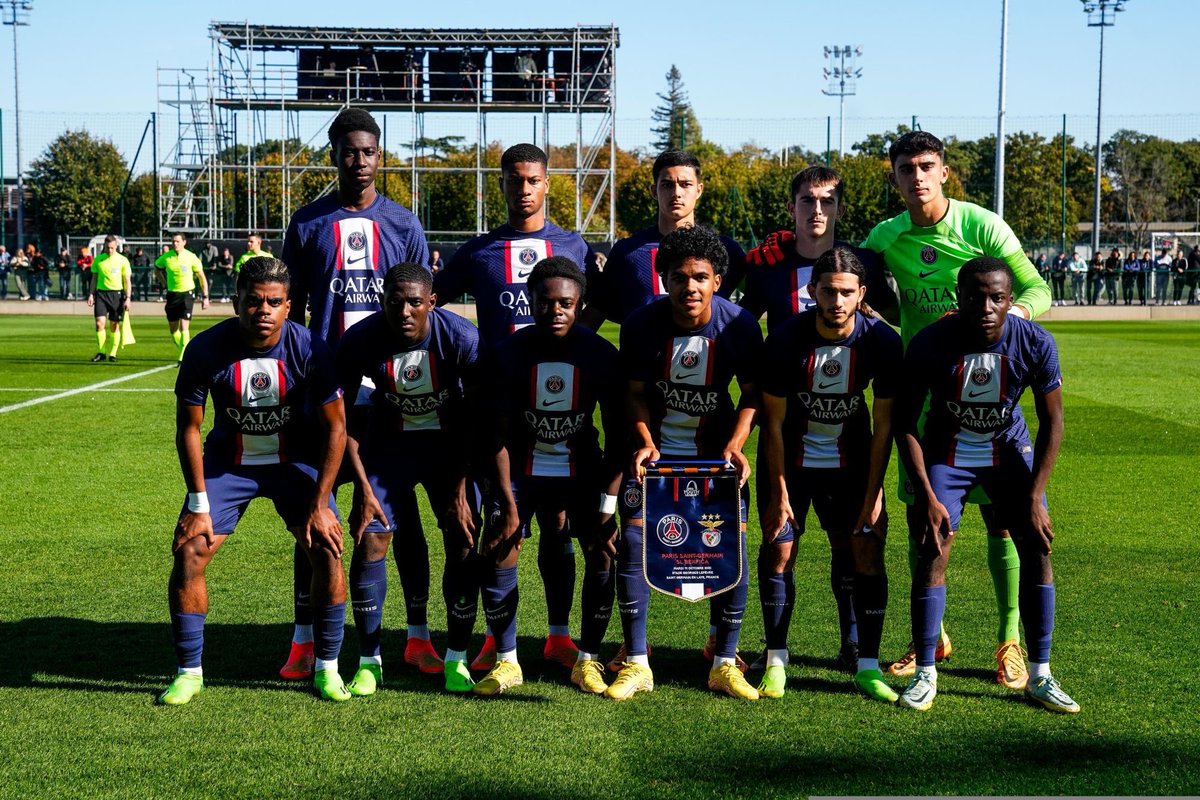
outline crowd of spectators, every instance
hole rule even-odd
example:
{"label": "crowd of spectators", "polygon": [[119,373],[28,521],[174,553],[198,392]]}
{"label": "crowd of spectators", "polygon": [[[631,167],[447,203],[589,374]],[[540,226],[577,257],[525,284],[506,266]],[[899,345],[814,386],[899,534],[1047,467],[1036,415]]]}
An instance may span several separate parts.
{"label": "crowd of spectators", "polygon": [[1107,257],[1097,251],[1088,262],[1076,251],[1052,254],[1027,252],[1028,256],[1051,288],[1053,306],[1112,305],[1197,305],[1197,287],[1200,282],[1200,244],[1188,252],[1182,247],[1163,249],[1156,255],[1149,250],[1130,249],[1126,254],[1114,246]]}

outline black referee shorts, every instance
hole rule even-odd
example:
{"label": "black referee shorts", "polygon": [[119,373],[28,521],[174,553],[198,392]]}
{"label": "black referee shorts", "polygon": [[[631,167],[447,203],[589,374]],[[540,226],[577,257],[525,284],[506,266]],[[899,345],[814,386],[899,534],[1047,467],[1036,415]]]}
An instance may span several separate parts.
{"label": "black referee shorts", "polygon": [[165,311],[168,322],[172,322],[191,319],[194,303],[194,295],[190,292],[166,292]]}

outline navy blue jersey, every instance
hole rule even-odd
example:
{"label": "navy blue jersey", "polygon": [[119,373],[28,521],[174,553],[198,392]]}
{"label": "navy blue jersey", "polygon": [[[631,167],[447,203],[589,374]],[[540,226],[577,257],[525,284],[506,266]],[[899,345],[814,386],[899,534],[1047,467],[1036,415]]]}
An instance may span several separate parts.
{"label": "navy blue jersey", "polygon": [[440,431],[462,423],[464,386],[472,382],[479,359],[479,332],[469,321],[447,310],[434,308],[428,316],[429,332],[421,341],[410,345],[402,341],[389,327],[384,312],[376,312],[349,330],[342,339],[335,357],[336,370],[341,387],[348,397],[356,397],[365,377],[376,388],[371,394],[365,440],[375,441],[380,437],[390,438],[408,431]]}
{"label": "navy blue jersey", "polygon": [[209,394],[214,402],[213,427],[205,441],[205,461],[233,465],[273,464],[305,460],[313,446],[311,420],[306,419],[306,409],[314,409],[341,397],[329,350],[303,326],[286,320],[278,344],[262,351],[252,348],[241,339],[238,318],[225,320],[198,334],[184,351],[174,392],[182,403],[203,407]]}
{"label": "navy blue jersey", "polygon": [[1014,315],[1007,316],[1000,341],[986,348],[971,344],[977,335],[967,330],[959,314],[936,321],[916,334],[909,345],[904,358],[906,406],[910,412],[930,396],[922,443],[927,462],[960,467],[984,467],[998,465],[1001,447],[1009,443],[1028,447],[1030,436],[1017,401],[1027,386],[1042,396],[1062,386],[1056,345],[1052,336],[1039,325]]}
{"label": "navy blue jersey", "polygon": [[[662,278],[655,270],[656,255],[662,236],[655,224],[613,244],[602,271],[594,263],[587,272],[588,287],[587,304],[597,308],[607,319],[622,324],[631,312],[665,294]],[[729,256],[729,265],[718,294],[727,299],[741,282],[745,273],[745,253],[738,243],[728,237],[720,236]]]}
{"label": "navy blue jersey", "polygon": [[526,283],[534,265],[553,254],[568,257],[583,271],[594,258],[593,250],[578,233],[566,231],[548,221],[540,231],[529,233],[517,232],[507,224],[471,240],[458,249],[446,267],[435,275],[434,290],[441,305],[455,301],[467,292],[474,296],[482,341],[491,347],[516,330],[533,323]]}
{"label": "navy blue jersey", "polygon": [[814,468],[836,468],[868,462],[871,436],[871,413],[863,392],[870,383],[875,398],[895,398],[899,387],[903,349],[899,335],[882,321],[857,313],[853,333],[838,342],[822,338],[816,327],[817,311],[810,310],[788,319],[766,338],[763,366],[759,373],[762,392],[787,399],[783,431],[786,464]]}
{"label": "navy blue jersey", "polygon": [[291,320],[304,323],[306,304],[311,312],[309,328],[332,348],[349,328],[380,308],[383,278],[390,267],[405,262],[427,265],[429,258],[424,232],[417,217],[407,209],[380,194],[370,206],[360,212],[343,209],[335,194],[323,197],[299,209],[292,217],[286,234],[282,257],[291,275]]}
{"label": "navy blue jersey", "polygon": [[663,297],[633,312],[620,329],[621,357],[628,379],[645,383],[645,400],[649,411],[651,436],[663,456],[718,458],[734,432],[735,414],[729,386],[735,376],[740,384],[754,383],[761,356],[762,336],[759,324],[748,312],[722,297],[712,297],[712,316],[707,324],[693,331],[682,330],[672,321],[670,299]]}
{"label": "navy blue jersey", "polygon": [[506,444],[509,454],[511,476],[561,477],[596,474],[600,467],[601,453],[598,432],[592,420],[598,404],[607,420],[621,413],[625,389],[616,348],[594,332],[575,325],[565,338],[557,339],[531,327],[517,332],[497,345],[492,355],[489,383],[496,413],[508,419]]}
{"label": "navy blue jersey", "polygon": [[[815,306],[815,301],[808,293],[814,260],[802,257],[789,247],[783,260],[773,265],[753,265],[747,268],[743,293],[740,304],[758,318],[766,313],[768,334],[772,332],[793,315]],[[875,252],[839,241],[834,244],[852,251],[867,269],[867,293],[865,300],[877,309],[886,308],[895,302],[894,295],[887,283],[879,257]]]}

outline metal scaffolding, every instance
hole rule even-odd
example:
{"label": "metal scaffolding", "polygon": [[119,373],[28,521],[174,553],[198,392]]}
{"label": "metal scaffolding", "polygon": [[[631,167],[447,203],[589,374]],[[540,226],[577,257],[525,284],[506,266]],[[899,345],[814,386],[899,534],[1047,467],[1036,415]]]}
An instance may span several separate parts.
{"label": "metal scaffolding", "polygon": [[[425,181],[435,173],[456,173],[475,177],[475,229],[426,230],[430,238],[445,241],[468,238],[486,230],[485,180],[500,170],[486,163],[488,120],[499,115],[533,115],[534,141],[548,150],[551,119],[571,118],[574,165],[552,166],[549,173],[574,176],[574,228],[592,238],[611,240],[615,232],[615,53],[620,37],[616,26],[512,30],[410,30],[297,27],[215,22],[210,25],[211,63],[200,69],[158,68],[160,129],[174,128],[174,143],[159,152],[159,227],[162,232],[183,230],[194,238],[233,239],[255,230],[270,238],[281,237],[293,210],[335,187],[337,170],[330,164],[324,138],[329,122],[345,107],[358,106],[373,112],[386,133],[389,119],[411,134],[409,157],[387,160],[376,181],[385,183],[387,174],[406,176],[415,212],[421,208]],[[475,159],[472,166],[445,166],[427,149],[426,122],[429,115],[447,114],[467,140],[473,115]],[[536,142],[539,122],[544,141]]]}

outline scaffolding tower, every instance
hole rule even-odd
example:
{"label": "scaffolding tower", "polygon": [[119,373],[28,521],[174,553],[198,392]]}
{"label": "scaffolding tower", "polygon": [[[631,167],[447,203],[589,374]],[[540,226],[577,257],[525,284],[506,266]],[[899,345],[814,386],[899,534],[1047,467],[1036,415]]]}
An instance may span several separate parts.
{"label": "scaffolding tower", "polygon": [[[615,233],[615,54],[620,34],[615,26],[581,26],[557,29],[433,29],[411,30],[274,26],[217,21],[210,25],[211,59],[204,69],[158,68],[159,122],[165,132],[174,127],[174,145],[159,150],[159,231],[186,231],[191,237],[230,240],[255,230],[268,238],[281,238],[292,212],[307,201],[336,188],[336,169],[330,164],[325,139],[327,125],[347,106],[369,109],[382,126],[385,154],[389,119],[409,134],[409,157],[383,163],[376,184],[390,173],[408,177],[414,211],[421,209],[425,179],[438,172],[474,176],[475,229],[425,231],[431,239],[450,242],[486,231],[486,180],[499,174],[498,166],[486,164],[489,117],[518,115],[533,116],[533,141],[549,152],[551,121],[571,120],[573,166],[551,166],[550,173],[575,177],[574,228],[589,238],[612,241]],[[474,166],[444,166],[429,149],[425,123],[432,114],[469,140],[471,116],[474,124]]]}

